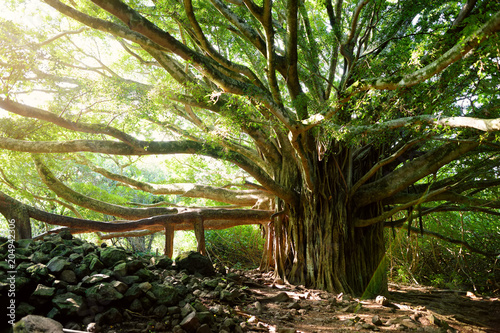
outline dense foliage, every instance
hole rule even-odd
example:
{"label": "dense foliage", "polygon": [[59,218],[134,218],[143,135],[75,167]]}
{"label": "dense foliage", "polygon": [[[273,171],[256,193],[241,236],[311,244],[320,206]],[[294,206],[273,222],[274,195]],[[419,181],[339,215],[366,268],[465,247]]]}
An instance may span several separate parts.
{"label": "dense foliage", "polygon": [[[500,289],[500,258],[492,256],[486,256],[476,252],[495,252],[499,247],[500,232],[496,218],[480,213],[445,213],[432,215],[423,220],[427,229],[445,238],[423,237],[417,233],[408,236],[407,229],[387,230],[386,235],[388,241],[387,255],[389,263],[389,280],[400,283],[432,285],[436,287],[455,290],[460,289],[489,294],[498,293]],[[450,243],[449,239],[457,243]]]}

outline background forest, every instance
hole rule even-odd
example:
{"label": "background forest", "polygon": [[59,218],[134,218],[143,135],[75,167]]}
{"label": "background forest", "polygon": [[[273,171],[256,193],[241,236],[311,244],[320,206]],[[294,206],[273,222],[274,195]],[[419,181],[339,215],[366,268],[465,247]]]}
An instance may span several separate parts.
{"label": "background forest", "polygon": [[[363,293],[370,283],[379,293],[387,289],[386,275],[376,272],[386,262],[389,279],[395,282],[429,284],[443,288],[461,288],[487,293],[500,291],[500,94],[500,5],[495,1],[399,1],[395,0],[277,1],[265,0],[65,1],[4,1],[0,10],[0,219],[4,231],[8,217],[20,221],[18,232],[27,237],[47,233],[56,225],[66,225],[82,238],[122,246],[140,253],[169,253],[173,229],[205,229],[206,252],[213,260],[229,267],[270,269],[283,280],[329,291]],[[200,232],[175,231],[174,254],[200,245]],[[150,221],[148,228],[124,227]],[[111,233],[94,232],[103,226]]]}

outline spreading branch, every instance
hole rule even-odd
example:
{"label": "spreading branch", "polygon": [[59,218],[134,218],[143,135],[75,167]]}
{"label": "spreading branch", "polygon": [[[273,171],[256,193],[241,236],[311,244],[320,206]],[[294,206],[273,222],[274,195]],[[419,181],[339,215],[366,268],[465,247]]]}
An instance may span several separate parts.
{"label": "spreading branch", "polygon": [[184,0],[184,7],[190,23],[193,30],[202,48],[217,62],[228,69],[237,73],[245,75],[250,81],[252,83],[264,90],[266,90],[265,87],[254,72],[247,67],[242,65],[237,64],[222,56],[211,44],[206,37],[201,27],[196,19],[193,8],[191,0]]}
{"label": "spreading branch", "polygon": [[[500,118],[487,119],[474,117],[443,117],[431,115],[421,115],[412,117],[403,117],[396,119],[370,125],[358,126],[343,126],[332,124],[330,125],[334,130],[344,134],[354,136],[367,134],[372,135],[401,128],[419,125],[424,125],[446,128],[468,128],[486,132],[491,132],[500,131]],[[301,133],[316,126],[328,118],[320,114],[316,114],[302,121],[302,126],[297,134]],[[338,110],[338,106],[331,114],[333,116]]]}
{"label": "spreading branch", "polygon": [[178,209],[156,207],[150,208],[132,208],[109,203],[95,199],[77,192],[73,190],[64,184],[44,165],[39,156],[33,154],[33,159],[40,177],[44,184],[56,194],[67,201],[79,206],[101,213],[127,219],[134,219],[154,216],[159,215],[172,214],[178,212]]}
{"label": "spreading branch", "polygon": [[[409,230],[413,233],[422,233],[429,236],[439,239],[443,240],[450,243],[460,245],[464,247],[470,251],[476,253],[481,254],[488,257],[495,257],[500,255],[500,252],[494,253],[496,252],[487,252],[479,249],[469,244],[468,242],[450,237],[428,230],[406,225],[402,225],[392,226],[394,227]],[[388,227],[393,227],[389,225],[385,225]]]}
{"label": "spreading branch", "polygon": [[39,221],[54,225],[63,226],[76,229],[82,232],[93,232],[97,231],[108,232],[121,232],[148,229],[153,229],[167,225],[173,225],[174,230],[193,230],[193,224],[202,218],[205,229],[220,229],[245,224],[259,224],[269,222],[273,211],[262,210],[208,209],[196,209],[186,210],[177,214],[157,215],[132,221],[120,221],[106,222],[83,219],[49,213],[28,205],[26,205],[0,192],[0,208],[14,206],[18,206],[26,208],[30,217]]}
{"label": "spreading branch", "polygon": [[26,141],[0,137],[0,148],[14,151],[27,152],[38,154],[49,153],[47,154],[57,153],[88,152],[128,156],[135,155],[139,156],[152,155],[177,154],[199,154],[229,161],[235,164],[246,171],[271,192],[284,200],[288,202],[296,202],[297,196],[294,192],[275,182],[267,173],[245,157],[238,154],[225,151],[198,142],[190,141],[140,141],[140,145],[145,148],[133,148],[124,143],[108,141],[94,140],[48,141]]}
{"label": "spreading branch", "polygon": [[50,122],[58,126],[71,130],[85,133],[98,134],[104,134],[116,138],[132,147],[140,149],[144,147],[143,143],[132,136],[110,126],[99,124],[88,124],[65,119],[51,112],[9,100],[1,99],[0,97],[0,108],[10,112],[24,117],[42,120],[45,121]]}
{"label": "spreading branch", "polygon": [[423,155],[414,159],[411,163],[406,164],[383,177],[373,182],[361,186],[352,198],[353,202],[359,207],[388,198],[403,190],[425,176],[436,173],[441,167],[460,157],[479,146],[479,142],[461,142],[457,143],[447,143],[440,147],[430,151]]}
{"label": "spreading branch", "polygon": [[404,210],[410,207],[418,205],[421,203],[428,201],[432,198],[451,189],[451,187],[447,187],[427,193],[426,193],[414,200],[405,203],[379,215],[379,216],[369,219],[356,219],[354,222],[355,227],[366,227],[378,223],[382,222],[388,219],[395,214],[402,210]]}
{"label": "spreading branch", "polygon": [[233,190],[205,185],[187,183],[163,184],[153,184],[132,179],[132,178],[110,172],[106,169],[87,164],[93,171],[98,173],[109,179],[128,185],[132,188],[140,190],[157,195],[180,195],[184,197],[199,198],[203,198],[225,203],[243,206],[252,206],[257,205],[264,201],[269,201],[273,199],[264,192],[260,190]]}
{"label": "spreading branch", "polygon": [[500,30],[500,12],[497,12],[482,26],[468,36],[461,40],[450,49],[437,59],[428,65],[410,74],[402,76],[392,76],[385,78],[365,79],[356,82],[345,91],[346,98],[364,91],[373,89],[380,90],[393,90],[405,87],[410,87],[422,82],[432,77],[441,72],[449,66],[466,56],[472,49],[476,48],[484,42],[491,36]]}
{"label": "spreading branch", "polygon": [[416,144],[425,141],[426,137],[415,139],[409,142],[392,155],[378,162],[364,175],[353,185],[350,191],[349,196],[351,197],[357,190],[361,186],[373,176],[384,166],[392,162],[407,151],[410,148]]}
{"label": "spreading branch", "polygon": [[[440,73],[452,64],[463,58],[472,50],[476,48],[493,36],[500,30],[500,12],[496,12],[489,20],[489,21],[477,29],[467,37],[459,41],[439,58],[426,66],[412,73],[401,76],[392,76],[381,78],[363,79],[355,82],[344,91],[342,93],[342,98],[333,105],[322,112],[311,115],[308,119],[301,120],[303,125],[300,131],[306,131],[330,119],[354,96],[362,92],[369,90],[394,90],[419,84]],[[345,50],[345,47],[340,50]]]}

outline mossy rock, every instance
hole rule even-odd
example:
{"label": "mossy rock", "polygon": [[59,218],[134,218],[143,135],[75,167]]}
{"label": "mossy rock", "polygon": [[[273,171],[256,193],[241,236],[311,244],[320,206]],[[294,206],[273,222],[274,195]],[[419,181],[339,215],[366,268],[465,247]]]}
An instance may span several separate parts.
{"label": "mossy rock", "polygon": [[108,267],[112,267],[118,262],[126,260],[126,259],[128,255],[126,251],[119,249],[111,247],[107,247],[102,249],[100,255],[100,259],[104,265]]}
{"label": "mossy rock", "polygon": [[176,265],[179,270],[186,270],[192,274],[198,273],[204,276],[214,276],[215,272],[212,263],[208,257],[204,256],[197,252],[189,251],[180,254],[175,260]]}

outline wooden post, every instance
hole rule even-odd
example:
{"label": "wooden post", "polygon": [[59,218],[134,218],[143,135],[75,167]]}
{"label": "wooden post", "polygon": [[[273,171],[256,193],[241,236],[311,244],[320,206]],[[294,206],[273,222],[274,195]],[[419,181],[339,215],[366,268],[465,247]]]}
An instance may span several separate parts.
{"label": "wooden post", "polygon": [[173,253],[174,241],[174,232],[175,232],[172,224],[165,224],[165,246],[164,255],[170,258],[172,258]]}
{"label": "wooden post", "polygon": [[32,239],[31,225],[30,218],[27,208],[23,205],[13,205],[4,209],[0,210],[0,213],[7,219],[8,223],[14,225],[15,236],[15,240],[24,239]]}
{"label": "wooden post", "polygon": [[264,251],[261,261],[259,269],[262,271],[268,271],[270,268],[275,266],[274,257],[274,222],[270,221],[272,222],[262,224],[263,229],[264,227],[265,241]]}
{"label": "wooden post", "polygon": [[197,251],[201,253],[202,255],[206,255],[205,237],[204,232],[203,220],[200,216],[194,223],[194,230],[197,241]]}

